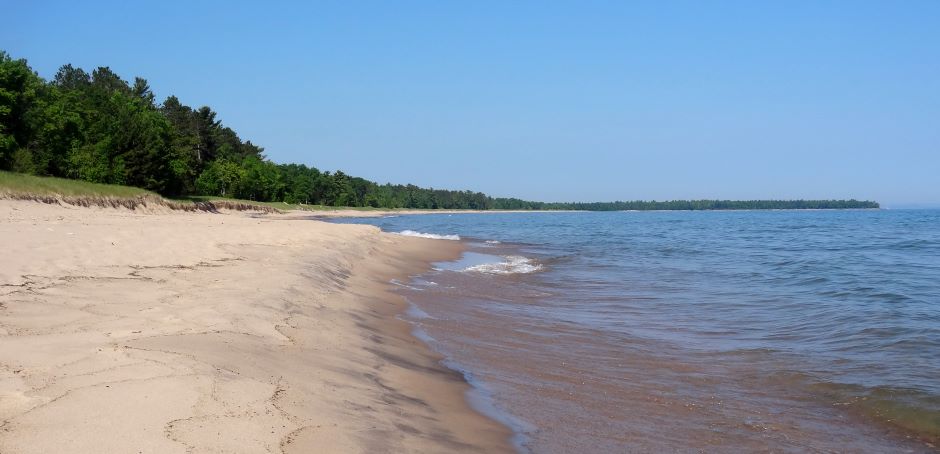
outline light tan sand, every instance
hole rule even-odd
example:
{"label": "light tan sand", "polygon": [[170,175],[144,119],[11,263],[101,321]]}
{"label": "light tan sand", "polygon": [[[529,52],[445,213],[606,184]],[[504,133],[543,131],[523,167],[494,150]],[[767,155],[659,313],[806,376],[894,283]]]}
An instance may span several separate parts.
{"label": "light tan sand", "polygon": [[388,280],[420,272],[430,261],[456,257],[459,243],[389,235],[369,226],[339,225],[271,216],[253,218],[245,214],[143,214],[114,209],[72,208],[0,199],[0,453],[205,453],[219,452],[274,453],[510,451],[507,429],[470,410],[463,397],[467,387],[459,375],[438,365],[440,358],[411,336],[409,325],[395,318],[405,303],[389,289]]}

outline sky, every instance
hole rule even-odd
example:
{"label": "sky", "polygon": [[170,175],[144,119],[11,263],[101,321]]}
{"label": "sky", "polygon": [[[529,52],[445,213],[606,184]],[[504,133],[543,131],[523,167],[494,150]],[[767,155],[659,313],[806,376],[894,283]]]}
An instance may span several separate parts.
{"label": "sky", "polygon": [[274,162],[296,162],[385,182],[474,191],[546,201],[797,198],[852,198],[876,200],[889,207],[940,206],[940,1],[732,1],[568,2],[519,1],[151,2],[59,2],[1,0],[0,49],[27,61],[44,78],[50,79],[67,62],[87,70],[106,65],[126,79],[146,77],[159,100],[174,94],[186,105],[213,107],[222,122],[264,149]]}

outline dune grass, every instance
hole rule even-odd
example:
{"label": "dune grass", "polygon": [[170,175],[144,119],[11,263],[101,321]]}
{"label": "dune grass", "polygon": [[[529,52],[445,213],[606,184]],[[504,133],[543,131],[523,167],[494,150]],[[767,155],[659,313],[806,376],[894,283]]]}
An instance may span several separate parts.
{"label": "dune grass", "polygon": [[188,196],[177,200],[184,201],[201,202],[209,202],[228,201],[237,203],[252,204],[261,206],[265,206],[284,211],[292,210],[309,211],[349,210],[364,211],[393,211],[394,209],[367,207],[339,207],[324,205],[298,204],[294,204],[283,202],[263,202],[240,199],[218,197],[216,196]]}
{"label": "dune grass", "polygon": [[79,180],[75,180],[52,177],[42,177],[16,173],[0,171],[0,194],[12,196],[53,196],[76,197],[87,196],[96,197],[135,198],[146,196],[160,197],[156,194],[143,189],[126,186],[93,183]]}
{"label": "dune grass", "polygon": [[256,202],[228,199],[194,200],[168,200],[153,192],[138,188],[126,186],[93,183],[84,181],[50,177],[44,177],[0,171],[0,198],[30,200],[52,204],[64,203],[77,206],[120,207],[135,210],[144,206],[168,208],[172,210],[191,211],[216,211],[223,209],[246,211],[277,212],[288,208]]}
{"label": "dune grass", "polygon": [[193,209],[210,210],[218,208],[249,210],[255,207],[266,212],[295,210],[308,211],[322,211],[338,209],[360,210],[367,211],[379,209],[370,207],[336,207],[321,205],[291,204],[280,202],[263,202],[211,196],[191,196],[167,200],[156,193],[135,187],[93,183],[85,181],[52,177],[43,177],[4,171],[0,171],[0,198],[26,199],[42,201],[48,203],[65,202],[71,204],[84,205],[136,207],[145,200],[165,205],[172,209],[188,210]]}

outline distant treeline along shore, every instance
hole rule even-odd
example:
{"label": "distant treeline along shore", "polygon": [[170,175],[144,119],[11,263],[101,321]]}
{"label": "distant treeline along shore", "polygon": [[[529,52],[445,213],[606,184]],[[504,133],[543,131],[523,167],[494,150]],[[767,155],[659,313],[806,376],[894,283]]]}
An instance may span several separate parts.
{"label": "distant treeline along shore", "polygon": [[210,107],[191,108],[172,95],[158,105],[146,80],[139,77],[129,84],[105,66],[89,72],[64,64],[50,82],[39,77],[24,60],[15,60],[0,50],[0,169],[29,174],[61,177],[144,188],[172,198],[196,195],[334,206],[437,209],[658,210],[878,208],[878,203],[852,200],[740,201],[703,200],[654,202],[646,201],[591,203],[543,203],[510,198],[494,198],[478,192],[419,188],[413,185],[382,185],[338,171],[330,172],[299,164],[277,164],[265,158],[263,148],[238,136],[234,130],[223,125]]}

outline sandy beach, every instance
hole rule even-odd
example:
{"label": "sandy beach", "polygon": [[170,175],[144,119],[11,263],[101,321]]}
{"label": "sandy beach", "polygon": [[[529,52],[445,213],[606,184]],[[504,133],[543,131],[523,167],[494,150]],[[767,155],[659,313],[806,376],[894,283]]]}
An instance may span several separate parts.
{"label": "sandy beach", "polygon": [[411,326],[396,317],[406,304],[388,283],[425,270],[432,261],[456,258],[461,244],[382,233],[372,226],[339,225],[298,218],[297,214],[256,216],[241,212],[209,213],[144,212],[119,209],[78,208],[24,201],[0,201],[0,453],[197,453],[422,452],[510,452],[509,430],[473,411],[464,400],[467,385],[460,375],[439,365],[440,357],[410,335]]}

